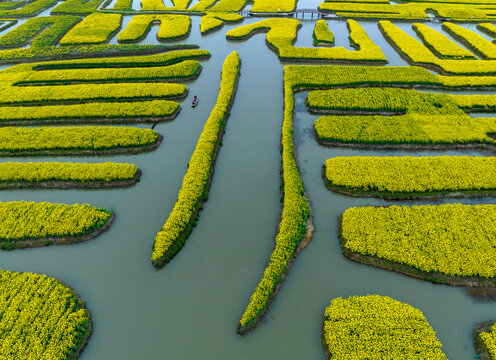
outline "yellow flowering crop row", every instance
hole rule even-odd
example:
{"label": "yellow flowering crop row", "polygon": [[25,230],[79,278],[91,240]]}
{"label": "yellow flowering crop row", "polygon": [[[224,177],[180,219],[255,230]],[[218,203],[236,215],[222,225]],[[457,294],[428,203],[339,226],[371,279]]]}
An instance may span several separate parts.
{"label": "yellow flowering crop row", "polygon": [[[380,87],[387,85],[391,86],[398,85],[408,86],[421,85],[440,85],[440,76],[436,76],[425,69],[420,67],[384,67],[362,66],[337,66],[315,65],[300,65],[296,66],[290,65],[286,67],[288,76],[291,76],[290,80],[310,89],[319,88],[347,87],[352,86],[367,85]],[[475,77],[464,77],[460,79],[467,79],[469,80]]]}
{"label": "yellow flowering crop row", "polygon": [[97,9],[104,0],[66,0],[60,4],[51,11],[51,14],[70,14],[85,15],[90,14],[96,12]]}
{"label": "yellow flowering crop row", "polygon": [[[165,7],[163,0],[141,0],[140,5],[141,3],[141,10],[154,11],[188,11],[187,8],[190,4],[192,0],[172,0],[174,7]],[[195,10],[189,8],[189,11],[195,11]],[[202,11],[206,9],[197,10],[196,11]]]}
{"label": "yellow flowering crop row", "polygon": [[154,265],[158,267],[162,266],[171,259],[180,250],[191,230],[192,224],[195,220],[201,204],[207,197],[216,157],[231,105],[233,101],[240,70],[240,60],[237,53],[233,52],[226,59],[223,66],[219,94],[215,105],[204,127],[191,158],[175,205],[165,224],[156,237],[151,259]]}
{"label": "yellow flowering crop row", "polygon": [[489,35],[494,37],[495,35],[496,37],[496,27],[494,24],[490,23],[481,23],[477,25],[477,27],[480,31],[484,32]]}
{"label": "yellow flowering crop row", "polygon": [[[16,24],[17,24],[18,20],[16,19],[0,19],[0,31],[3,31]],[[9,4],[4,2],[4,3],[1,4]]]}
{"label": "yellow flowering crop row", "polygon": [[112,215],[111,211],[101,208],[96,208],[86,204],[82,205],[76,204],[72,205],[41,202],[12,201],[0,203],[0,243],[12,243],[21,242],[26,239],[41,239],[46,238],[69,237],[83,235],[91,230],[103,227]]}
{"label": "yellow flowering crop row", "polygon": [[289,270],[290,262],[294,257],[301,242],[307,234],[307,222],[312,214],[304,190],[298,166],[295,157],[293,133],[294,90],[309,84],[313,78],[307,77],[308,72],[301,70],[302,66],[285,66],[284,71],[284,114],[281,135],[281,154],[282,158],[281,173],[282,213],[275,241],[275,246],[261,280],[250,297],[250,301],[241,317],[238,332],[245,332],[257,324],[258,319],[268,308],[273,297],[276,286],[283,282],[285,273]]}
{"label": "yellow flowering crop row", "polygon": [[[450,98],[443,94],[438,94],[419,92],[414,90],[397,88],[377,88],[350,88],[326,90],[317,90],[309,92],[307,99],[307,104],[310,109],[320,109],[342,111],[370,111],[400,113],[419,113],[426,115],[453,113],[462,114]],[[444,107],[441,112],[438,106],[441,105],[449,107],[449,112]]]}
{"label": "yellow flowering crop row", "polygon": [[130,102],[112,102],[90,103],[62,105],[52,105],[31,107],[25,106],[6,106],[0,107],[0,122],[12,123],[35,122],[43,123],[48,122],[74,122],[72,121],[87,122],[93,120],[101,120],[104,122],[108,120],[129,122],[129,120],[136,121],[150,121],[150,118],[155,119],[168,120],[175,116],[179,108],[179,104],[177,102],[165,100],[151,100],[153,101]]}
{"label": "yellow flowering crop row", "polygon": [[[452,88],[489,88],[493,89],[496,85],[496,76],[445,76],[441,75],[436,77],[440,82],[443,87]],[[484,63],[491,62],[493,61],[484,61]]]}
{"label": "yellow flowering crop row", "polygon": [[[440,59],[433,54],[430,50],[418,41],[388,21],[379,21],[379,27],[386,39],[394,44],[397,49],[415,65],[426,65],[435,67],[448,74],[461,75],[494,75],[496,72],[496,60],[464,60]],[[488,80],[493,82],[495,80]]]}
{"label": "yellow flowering crop row", "polygon": [[91,332],[91,321],[89,312],[84,308],[84,304],[72,290],[58,281],[45,275],[29,273],[22,273],[0,270],[0,292],[1,296],[0,307],[0,326],[3,330],[0,334],[0,358],[7,360],[24,360],[33,359],[56,360],[76,359]]}
{"label": "yellow flowering crop row", "polygon": [[113,162],[99,163],[43,162],[29,162],[25,163],[9,162],[0,163],[0,184],[19,183],[32,183],[33,185],[45,182],[56,181],[79,183],[106,183],[132,180],[136,176],[138,169],[135,165],[122,163],[111,163]]}
{"label": "yellow flowering crop row", "polygon": [[80,102],[100,100],[114,100],[165,99],[181,97],[186,94],[186,86],[182,84],[160,83],[130,83],[108,84],[81,84],[61,86],[34,86],[4,87],[0,86],[2,93],[0,100],[0,104],[19,104],[42,103],[40,105],[46,105],[51,102],[57,103],[69,101],[70,102]]}
{"label": "yellow flowering crop row", "polygon": [[321,19],[323,20],[318,20],[315,25],[313,33],[314,45],[334,45],[334,34],[330,31],[328,26],[325,20]]}
{"label": "yellow flowering crop row", "polygon": [[209,12],[237,12],[241,11],[244,7],[246,3],[246,0],[219,0],[216,4],[209,8],[208,9]]}
{"label": "yellow flowering crop row", "polygon": [[342,47],[334,48],[312,48],[296,47],[293,45],[296,40],[297,32],[301,26],[301,22],[296,19],[266,19],[253,24],[245,25],[229,31],[225,36],[229,39],[241,39],[249,37],[259,31],[268,31],[266,39],[267,43],[276,50],[280,59],[285,60],[328,60],[357,62],[387,62],[386,58],[379,47],[373,43],[358,22],[350,19],[347,23],[350,34],[350,43],[357,49],[356,51],[348,50]]}
{"label": "yellow flowering crop row", "polygon": [[157,40],[171,40],[181,38],[186,36],[189,34],[191,27],[191,20],[188,16],[182,15],[136,15],[131,20],[125,29],[118,34],[118,42],[134,42],[139,41],[145,38],[154,23],[160,23],[160,27],[157,36]]}
{"label": "yellow flowering crop row", "polygon": [[409,305],[395,300],[389,297],[376,295],[368,295],[366,296],[353,296],[346,299],[336,297],[325,310],[322,331],[322,339],[327,359],[343,359],[352,360],[375,359],[391,359],[414,360],[418,359],[441,360],[447,360],[441,348],[442,346],[434,331],[425,318],[421,311]]}
{"label": "yellow flowering crop row", "polygon": [[[0,8],[1,10],[8,9],[14,9],[26,4],[26,1],[24,0],[17,0],[15,1],[3,2],[0,4]],[[3,19],[0,21],[4,21]]]}
{"label": "yellow flowering crop row", "polygon": [[[140,67],[126,68],[93,68],[82,71],[78,69],[68,69],[37,71],[32,71],[26,72],[20,71],[16,73],[10,72],[0,73],[0,80],[4,79],[16,85],[42,83],[43,84],[64,83],[68,84],[86,82],[130,82],[168,80],[177,81],[186,80],[195,77],[199,74],[201,67],[200,63],[195,60],[186,60],[180,63],[167,66]],[[1,76],[5,73],[5,77]]]}
{"label": "yellow flowering crop row", "polygon": [[83,127],[34,127],[30,128],[16,127],[0,127],[0,155],[25,155],[77,153],[79,151],[89,151],[96,154],[115,149],[119,149],[123,150],[128,149],[144,150],[157,142],[158,134],[154,130],[129,127],[87,126]]}
{"label": "yellow flowering crop row", "polygon": [[[29,19],[23,24],[4,35],[0,37],[0,44],[8,48],[0,51],[0,61],[5,62],[17,62],[33,58],[42,60],[52,58],[56,59],[84,54],[105,54],[108,56],[125,54],[127,53],[138,54],[161,51],[164,47],[155,45],[111,45],[107,44],[99,45],[73,45],[57,46],[58,41],[62,37],[77,23],[82,19],[78,16],[66,15],[43,17]],[[29,39],[32,39],[29,47],[25,48],[7,49],[10,47],[17,47],[25,45]]]}
{"label": "yellow flowering crop row", "polygon": [[154,11],[163,11],[167,10],[163,2],[163,0],[140,0],[141,10]]}
{"label": "yellow flowering crop row", "polygon": [[359,143],[376,144],[380,143],[399,144],[452,144],[485,143],[494,144],[494,140],[487,134],[496,131],[493,119],[484,117],[473,118],[466,114],[460,107],[469,109],[474,108],[480,110],[483,104],[488,110],[496,107],[496,100],[491,96],[476,95],[466,96],[438,94],[420,92],[413,90],[389,88],[353,88],[310,92],[308,99],[309,108],[336,110],[340,112],[385,112],[405,115],[388,117],[380,115],[366,116],[325,116],[318,119],[315,124],[316,137],[322,141],[342,143]]}
{"label": "yellow flowering crop row", "polygon": [[199,0],[194,6],[189,9],[189,11],[195,12],[204,12],[208,9],[209,13],[211,10],[211,6],[217,2],[217,0]]}
{"label": "yellow flowering crop row", "polygon": [[492,95],[449,95],[452,99],[460,108],[473,110],[480,111],[493,111],[496,107],[496,96]]}
{"label": "yellow flowering crop row", "polygon": [[33,70],[66,69],[73,68],[73,69],[90,68],[106,68],[117,67],[122,68],[135,67],[166,66],[176,64],[185,60],[196,59],[208,59],[210,55],[209,51],[201,49],[193,49],[189,50],[178,50],[157,54],[141,56],[113,57],[96,58],[58,61],[36,63],[32,64],[20,64],[2,73],[13,71],[18,72]]}
{"label": "yellow flowering crop row", "polygon": [[[77,45],[55,46],[31,46],[27,48],[0,50],[0,63],[14,63],[37,60],[35,61],[54,60],[74,57],[93,56],[106,56],[141,55],[149,53],[154,53],[168,49],[161,45],[153,45],[121,44],[117,45],[111,44],[102,44],[100,45]],[[178,45],[179,48],[190,47],[195,46],[188,46]]]}
{"label": "yellow flowering crop row", "polygon": [[430,49],[438,56],[441,58],[456,59],[477,59],[474,55],[465,49],[455,43],[439,32],[421,23],[416,23],[412,25],[413,29],[426,45]]}
{"label": "yellow flowering crop row", "polygon": [[120,29],[122,21],[122,15],[118,14],[104,13],[93,13],[88,16],[81,22],[67,32],[60,40],[60,44],[64,45],[87,44],[92,44],[105,43]]}
{"label": "yellow flowering crop row", "polygon": [[55,45],[60,35],[66,32],[81,20],[81,18],[77,16],[66,15],[64,16],[52,16],[38,17],[29,19],[24,23],[5,34],[0,37],[0,46],[4,47],[21,47],[27,45],[28,41],[32,39],[30,46],[33,47],[45,47]]}
{"label": "yellow flowering crop row", "polygon": [[21,47],[26,45],[28,41],[36,37],[34,46],[47,46],[54,45],[56,41],[56,37],[60,31],[66,31],[80,20],[80,18],[76,16],[67,16],[53,17],[47,16],[28,19],[27,21],[0,37],[0,46],[4,48],[13,47]]}
{"label": "yellow flowering crop row", "polygon": [[487,351],[491,357],[491,359],[496,359],[496,323],[491,326],[490,331],[491,332],[481,332],[479,335],[480,340],[481,340],[484,347]]}
{"label": "yellow flowering crop row", "polygon": [[444,205],[394,206],[381,208],[373,207],[348,208],[342,216],[342,231],[343,247],[351,252],[381,259],[394,263],[403,264],[421,271],[439,273],[451,276],[473,276],[485,278],[496,277],[496,205],[477,205],[445,204]]}
{"label": "yellow flowering crop row", "polygon": [[213,31],[222,27],[225,22],[233,23],[242,21],[243,17],[239,14],[235,13],[226,13],[208,12],[206,15],[202,16],[200,24],[200,30],[202,34]]}
{"label": "yellow flowering crop row", "polygon": [[132,7],[133,0],[117,0],[112,9],[113,10],[131,11],[133,10]]}
{"label": "yellow flowering crop row", "polygon": [[[496,85],[496,77],[488,76],[451,76],[435,75],[423,68],[417,66],[411,67],[398,67],[346,66],[304,65],[294,66],[290,65],[291,71],[295,78],[302,79],[302,86],[306,85],[310,88],[328,88],[367,85],[380,87],[385,86],[434,87],[461,88],[494,88]],[[465,60],[442,60],[455,63]],[[483,61],[483,63],[491,62],[493,61]]]}
{"label": "yellow flowering crop row", "polygon": [[296,0],[254,0],[254,3],[250,11],[254,13],[289,13],[294,11],[296,7]]}
{"label": "yellow flowering crop row", "polygon": [[480,144],[485,143],[494,145],[494,140],[487,135],[496,131],[496,126],[493,119],[487,118],[471,118],[467,115],[463,116],[455,115],[433,115],[407,114],[402,116],[322,116],[315,123],[315,130],[317,138],[325,142],[375,144]]}
{"label": "yellow flowering crop row", "polygon": [[485,59],[489,59],[492,60],[496,59],[496,45],[482,36],[470,30],[455,24],[445,22],[442,26],[446,31],[479,54]]}
{"label": "yellow flowering crop row", "polygon": [[[20,106],[0,106],[0,121],[31,121],[90,119],[138,119],[157,118],[170,119],[178,112],[179,103],[163,99],[183,96],[186,92],[186,86],[181,84],[167,84],[156,80],[166,81],[191,79],[200,73],[201,65],[197,60],[185,60],[179,63],[175,63],[189,53],[163,56],[140,67],[127,67],[131,65],[140,65],[141,59],[117,59],[115,64],[107,59],[107,62],[82,62],[83,66],[90,67],[84,71],[77,68],[78,62],[73,62],[54,64],[22,64],[0,72],[0,90],[3,94],[0,104],[41,105],[36,107]],[[167,66],[152,66],[161,63],[174,63]],[[112,100],[132,100],[128,102],[112,102]],[[196,56],[205,56],[205,52],[199,52]],[[45,85],[63,84],[66,86],[47,86]],[[154,80],[151,84],[139,83]],[[133,101],[133,100],[148,99],[145,101]],[[155,97],[159,100],[147,100]],[[124,84],[117,84],[117,82],[127,82]],[[50,69],[54,66],[60,69]],[[55,105],[49,105],[50,101]]]}
{"label": "yellow flowering crop row", "polygon": [[58,1],[56,0],[35,0],[35,1],[27,3],[27,5],[19,8],[7,9],[0,9],[0,17],[23,17],[32,16],[53,5]]}
{"label": "yellow flowering crop row", "polygon": [[[275,295],[274,290],[283,282],[283,276],[288,270],[289,263],[297,254],[301,242],[307,235],[307,223],[311,214],[295,157],[293,139],[293,126],[294,92],[318,88],[353,86],[368,84],[376,86],[390,85],[424,86],[441,85],[440,77],[434,75],[425,69],[418,67],[401,67],[339,66],[291,65],[284,68],[284,114],[281,138],[282,165],[281,172],[281,190],[283,197],[283,208],[273,251],[262,278],[251,296],[250,301],[241,318],[238,332],[244,333],[254,326],[267,309]],[[464,113],[448,98],[451,103],[448,107],[457,111],[456,118]],[[472,77],[458,79],[470,83]],[[393,117],[387,117],[388,125]],[[434,98],[438,95],[428,93]]]}
{"label": "yellow flowering crop row", "polygon": [[400,197],[412,195],[429,195],[441,192],[468,192],[488,191],[496,192],[496,157],[478,157],[460,156],[412,157],[408,156],[394,157],[389,156],[381,157],[371,156],[365,157],[353,156],[351,157],[337,157],[329,159],[325,162],[325,177],[331,188],[342,189],[353,193]]}
{"label": "yellow flowering crop row", "polygon": [[332,13],[342,17],[381,19],[423,20],[428,19],[427,11],[432,11],[441,18],[457,21],[469,21],[492,20],[496,10],[494,3],[488,4],[476,4],[462,3],[443,3],[435,1],[425,2],[421,1],[396,4],[345,2],[335,2],[331,1],[319,4],[319,10]]}

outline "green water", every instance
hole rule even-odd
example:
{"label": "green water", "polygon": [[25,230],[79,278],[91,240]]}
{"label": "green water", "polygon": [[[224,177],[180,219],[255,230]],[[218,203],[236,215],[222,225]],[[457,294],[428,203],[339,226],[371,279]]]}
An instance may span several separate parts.
{"label": "green water", "polygon": [[[173,121],[157,125],[155,129],[165,136],[164,141],[156,151],[135,156],[23,158],[18,161],[114,161],[135,163],[143,170],[142,180],[135,186],[127,189],[101,190],[21,190],[0,192],[0,201],[27,200],[74,203],[87,203],[112,209],[116,214],[115,222],[109,231],[95,239],[80,244],[0,252],[0,263],[3,269],[43,273],[56,278],[73,287],[86,303],[93,320],[94,330],[88,345],[81,356],[81,360],[106,359],[180,359],[323,359],[320,328],[324,309],[334,297],[373,294],[387,295],[421,309],[437,333],[449,358],[453,360],[474,358],[471,333],[475,323],[496,318],[496,304],[474,302],[462,289],[428,283],[390,272],[351,262],[341,255],[337,234],[338,216],[350,206],[393,204],[382,200],[352,198],[330,192],[325,188],[321,176],[321,167],[326,158],[342,155],[407,155],[402,151],[369,151],[321,147],[313,138],[311,128],[316,117],[305,112],[303,92],[296,97],[295,135],[298,161],[314,213],[315,234],[312,242],[300,255],[265,320],[256,330],[244,337],[234,334],[239,318],[262,274],[271,251],[280,213],[279,175],[280,165],[279,144],[282,119],[282,77],[283,65],[265,45],[263,33],[243,42],[227,42],[224,34],[236,25],[226,26],[221,30],[203,37],[199,34],[199,17],[193,17],[193,30],[186,42],[199,44],[212,53],[212,59],[203,62],[202,76],[188,84],[190,95],[183,103],[181,114]],[[176,258],[162,270],[156,270],[149,260],[154,239],[173,207],[188,162],[204,123],[216,99],[223,59],[235,49],[242,59],[241,77],[217,163],[209,198],[197,226]],[[374,41],[382,47],[391,65],[407,65],[386,43],[374,22],[360,22]],[[337,46],[345,45],[348,34],[343,20],[328,21],[335,33]],[[314,21],[305,21],[299,33],[298,46],[311,46]],[[495,203],[494,199],[440,201],[434,202]],[[143,43],[156,43],[156,26]],[[195,93],[201,101],[195,110],[188,105]],[[442,152],[449,154],[490,155],[482,152]],[[418,155],[441,154],[437,152],[417,152]]]}

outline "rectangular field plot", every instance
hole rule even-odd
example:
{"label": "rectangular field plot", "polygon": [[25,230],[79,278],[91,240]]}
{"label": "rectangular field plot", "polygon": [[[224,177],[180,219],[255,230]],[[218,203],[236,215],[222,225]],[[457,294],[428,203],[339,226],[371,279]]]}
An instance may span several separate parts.
{"label": "rectangular field plot", "polygon": [[480,144],[494,145],[494,140],[490,135],[496,131],[496,119],[484,117],[473,118],[464,112],[474,109],[495,109],[495,96],[485,95],[461,95],[459,100],[458,95],[447,95],[421,92],[414,90],[391,88],[365,88],[322,90],[309,93],[307,103],[309,108],[314,111],[338,115],[320,117],[315,124],[315,133],[318,140],[324,143],[333,144],[379,145],[384,144],[393,146],[402,144],[407,147],[411,145],[433,145],[476,146]]}
{"label": "rectangular field plot", "polygon": [[496,4],[490,1],[478,0],[443,1],[429,0],[424,1],[420,0],[402,3],[378,1],[377,3],[348,1],[338,2],[331,0],[327,0],[319,5],[319,9],[325,12],[333,13],[341,17],[377,19],[425,20],[429,19],[432,13],[443,19],[448,19],[456,21],[468,21],[493,20],[496,13]]}
{"label": "rectangular field plot", "polygon": [[325,162],[325,182],[330,189],[352,195],[393,198],[413,198],[449,194],[461,196],[476,196],[496,193],[496,159],[492,157],[444,156],[429,157],[391,156],[372,156],[368,157],[356,156],[349,157],[337,157],[329,159]]}
{"label": "rectangular field plot", "polygon": [[[128,54],[134,55],[154,53],[170,49],[160,45],[139,45],[135,44],[121,45],[104,44],[119,30],[122,18],[121,14],[94,13],[83,20],[80,16],[68,15],[47,16],[32,18],[11,30],[0,37],[0,63],[12,63],[28,61],[59,59],[78,57],[107,56],[120,56]],[[177,49],[194,47],[194,45],[173,45]]]}
{"label": "rectangular field plot", "polygon": [[446,32],[458,40],[460,44],[464,44],[468,48],[472,50],[473,54],[479,55],[482,59],[469,58],[469,51],[464,51],[459,46],[449,39],[439,40],[440,36],[445,37],[440,33],[436,33],[435,38],[429,37],[423,37],[423,33],[429,34],[433,33],[433,29],[427,30],[426,26],[418,26],[414,25],[414,28],[424,43],[422,43],[405,32],[389,21],[384,20],[379,22],[379,28],[386,39],[397,52],[407,61],[413,65],[423,66],[427,68],[432,69],[440,73],[452,75],[482,75],[484,76],[496,74],[496,45],[480,35],[472,31],[457,25],[449,23],[444,23],[443,28]]}
{"label": "rectangular field plot", "polygon": [[414,206],[368,207],[350,208],[342,215],[342,248],[360,255],[381,259],[396,264],[402,264],[424,272],[438,273],[450,276],[493,278],[496,274],[496,205],[472,205],[449,204],[437,206],[433,205]]}
{"label": "rectangular field plot", "polygon": [[[155,55],[155,59],[133,58],[118,58],[114,64],[111,59],[97,59],[90,61],[59,62],[51,65],[60,69],[50,69],[50,63],[20,65],[0,72],[0,124],[54,123],[59,122],[110,122],[123,121],[128,122],[161,121],[172,119],[179,112],[179,104],[171,100],[186,96],[187,90],[185,85],[171,82],[193,79],[199,75],[202,65],[196,60],[182,60],[190,54],[194,57],[205,52],[187,52],[181,53]],[[80,71],[78,65],[91,67]]]}

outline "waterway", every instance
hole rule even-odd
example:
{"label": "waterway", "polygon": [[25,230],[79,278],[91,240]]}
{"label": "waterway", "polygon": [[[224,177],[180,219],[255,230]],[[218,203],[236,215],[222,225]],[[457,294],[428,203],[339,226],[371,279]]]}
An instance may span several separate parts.
{"label": "waterway", "polygon": [[[279,143],[283,109],[282,88],[283,63],[265,46],[265,34],[259,34],[244,42],[225,41],[225,32],[239,25],[228,25],[216,32],[201,37],[199,30],[199,17],[193,17],[192,33],[185,42],[198,44],[212,53],[211,59],[203,62],[204,70],[197,80],[188,83],[189,97],[183,101],[181,114],[174,120],[154,127],[165,137],[162,145],[154,152],[132,156],[23,158],[15,161],[113,161],[135,163],[143,172],[142,180],[135,186],[127,189],[99,190],[20,190],[0,192],[0,201],[27,200],[72,203],[87,203],[112,209],[116,214],[115,222],[109,231],[92,240],[78,244],[0,252],[0,264],[3,269],[41,273],[54,277],[74,288],[86,303],[93,320],[93,334],[80,359],[158,360],[219,359],[261,360],[284,359],[323,359],[320,332],[323,310],[334,297],[373,294],[387,295],[420,309],[436,331],[446,354],[451,360],[466,360],[474,357],[471,334],[476,323],[496,318],[496,304],[476,302],[460,288],[432,284],[349,261],[341,254],[337,234],[338,217],[350,206],[394,204],[383,200],[353,198],[331,192],[325,188],[321,175],[322,164],[328,157],[364,155],[410,155],[467,154],[477,156],[493,155],[475,151],[439,152],[370,151],[322,147],[316,143],[311,131],[316,116],[308,114],[304,105],[305,92],[296,95],[295,133],[297,158],[314,213],[315,234],[312,242],[299,256],[266,319],[251,333],[243,338],[235,333],[239,318],[262,274],[273,246],[280,213],[279,173],[280,163]],[[181,251],[164,269],[156,270],[149,260],[155,236],[167,218],[175,202],[190,156],[216,98],[223,59],[235,49],[243,60],[238,90],[217,162],[211,190],[198,224]],[[373,21],[359,21],[367,33],[383,50],[391,66],[407,65],[385,41]],[[328,20],[338,45],[346,45],[348,35],[344,20]],[[298,39],[297,46],[311,46],[314,21],[304,21]],[[409,203],[495,203],[494,198],[415,202]],[[156,26],[142,43],[156,43]],[[194,93],[200,97],[200,104],[193,110],[189,105]],[[247,19],[244,24],[259,20]]]}

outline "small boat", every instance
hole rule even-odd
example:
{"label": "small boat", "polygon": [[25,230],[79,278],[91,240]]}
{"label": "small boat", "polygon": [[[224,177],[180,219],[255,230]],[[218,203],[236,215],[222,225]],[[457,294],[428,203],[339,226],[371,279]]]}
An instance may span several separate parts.
{"label": "small boat", "polygon": [[198,98],[195,98],[192,103],[191,106],[194,108],[197,106],[199,101]]}

